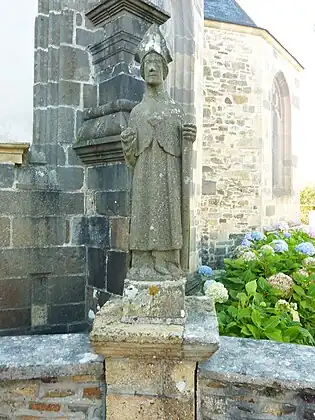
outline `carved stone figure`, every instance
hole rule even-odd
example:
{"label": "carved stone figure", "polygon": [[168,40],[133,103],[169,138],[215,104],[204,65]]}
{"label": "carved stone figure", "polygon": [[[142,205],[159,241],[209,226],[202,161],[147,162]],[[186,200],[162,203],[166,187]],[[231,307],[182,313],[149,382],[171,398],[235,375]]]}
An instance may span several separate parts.
{"label": "carved stone figure", "polygon": [[184,123],[184,114],[180,106],[172,100],[164,88],[164,81],[168,74],[168,65],[172,60],[166,42],[157,25],[152,25],[139,46],[136,55],[136,59],[141,65],[141,75],[146,83],[146,89],[142,100],[131,112],[128,128],[121,135],[126,163],[133,168],[132,201],[130,236],[130,249],[132,253],[132,268],[130,273],[137,275],[144,272],[148,275],[155,273],[165,276],[171,275],[177,277],[182,274],[180,255],[183,245],[183,232],[186,227],[182,224],[183,196],[183,178],[182,158],[185,141],[191,143],[196,139],[196,126]]}

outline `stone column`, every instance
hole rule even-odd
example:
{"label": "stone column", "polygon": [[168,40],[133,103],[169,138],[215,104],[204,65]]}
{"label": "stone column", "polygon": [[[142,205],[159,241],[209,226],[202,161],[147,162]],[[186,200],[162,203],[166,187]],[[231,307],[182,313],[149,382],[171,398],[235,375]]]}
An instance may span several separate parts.
{"label": "stone column", "polygon": [[96,352],[104,356],[106,361],[106,381],[107,385],[106,406],[106,420],[119,420],[123,419],[134,420],[194,420],[196,408],[196,390],[195,375],[197,362],[208,359],[218,348],[219,339],[214,305],[206,298],[191,297],[186,299],[186,308],[188,315],[184,325],[150,324],[126,324],[121,321],[123,313],[123,303],[121,297],[106,303],[96,317],[91,335],[91,343]]}

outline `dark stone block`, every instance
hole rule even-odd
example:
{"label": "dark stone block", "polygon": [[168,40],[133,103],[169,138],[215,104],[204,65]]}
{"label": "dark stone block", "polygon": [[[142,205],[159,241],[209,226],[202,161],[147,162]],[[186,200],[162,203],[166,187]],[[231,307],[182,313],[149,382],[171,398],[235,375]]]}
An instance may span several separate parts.
{"label": "dark stone block", "polygon": [[52,276],[48,278],[48,297],[50,305],[55,305],[71,303],[77,303],[85,301],[86,276],[60,276],[56,277]]}
{"label": "dark stone block", "polygon": [[60,27],[60,43],[72,44],[73,42],[74,20],[74,11],[69,9],[63,8],[62,11],[61,15],[59,19],[61,24]]}
{"label": "dark stone block", "polygon": [[68,326],[68,332],[71,333],[79,333],[86,332],[86,333],[90,332],[90,324],[87,322],[82,322],[80,323],[75,323]]}
{"label": "dark stone block", "polygon": [[22,167],[17,172],[17,180],[16,187],[19,189],[24,189],[47,190],[55,190],[60,188],[57,183],[56,174],[56,169],[48,166],[27,165]]}
{"label": "dark stone block", "polygon": [[13,309],[29,307],[31,304],[31,293],[32,291],[30,278],[21,278],[15,279],[12,278],[0,280],[0,288],[1,292],[0,297],[0,310],[7,309]]}
{"label": "dark stone block", "polygon": [[56,275],[69,275],[74,274],[83,275],[86,271],[86,253],[84,247],[70,247],[35,248],[5,249],[0,250],[0,261],[1,263],[0,278],[5,279],[9,277],[24,277],[28,274],[35,274],[37,275],[50,273]]}
{"label": "dark stone block", "polygon": [[109,223],[107,218],[101,217],[77,217],[72,219],[71,224],[71,243],[78,245],[84,245],[92,247],[105,248],[109,248]]}
{"label": "dark stone block", "polygon": [[212,181],[208,181],[204,180],[202,182],[202,194],[205,195],[215,195],[217,192],[216,182]]}
{"label": "dark stone block", "polygon": [[86,320],[85,311],[85,303],[83,304],[70,304],[66,305],[50,306],[48,312],[48,320],[49,324],[65,324],[77,322],[82,322]]}
{"label": "dark stone block", "polygon": [[121,217],[117,218],[111,218],[110,223],[110,249],[116,249],[124,251],[128,251],[129,245],[129,218],[124,218]]}
{"label": "dark stone block", "polygon": [[127,253],[119,252],[108,252],[107,271],[107,290],[111,293],[118,295],[122,295],[123,291],[124,281],[126,277],[126,273],[129,265],[129,257]]}
{"label": "dark stone block", "polygon": [[60,78],[59,73],[60,59],[59,48],[55,48],[51,46],[49,46],[48,51],[48,80],[50,81],[59,82]]}
{"label": "dark stone block", "polygon": [[25,309],[4,310],[0,310],[0,330],[3,329],[9,329],[27,327],[31,326],[31,310],[32,309],[29,308]]}
{"label": "dark stone block", "polygon": [[0,191],[0,214],[14,216],[14,215],[31,216],[35,214],[38,216],[54,216],[71,214],[75,215],[84,213],[84,193],[64,193],[57,191],[6,191]]}
{"label": "dark stone block", "polygon": [[32,304],[35,305],[46,305],[47,303],[47,299],[48,285],[47,276],[45,275],[34,275],[36,276],[32,276],[31,280],[32,288]]}
{"label": "dark stone block", "polygon": [[61,16],[60,14],[50,13],[49,18],[49,25],[48,38],[48,45],[50,46],[59,47],[60,45],[60,40],[61,20]]}
{"label": "dark stone block", "polygon": [[[76,114],[74,109],[69,107],[59,107],[57,111],[58,113],[58,142],[61,143],[71,143],[71,144],[75,142],[75,122]],[[56,125],[56,120],[49,120],[49,124]]]}
{"label": "dark stone block", "polygon": [[84,84],[83,89],[83,100],[84,108],[92,108],[97,106],[97,87],[94,85]]}
{"label": "dark stone block", "polygon": [[144,91],[144,83],[141,79],[135,78],[133,76],[125,74],[121,74],[111,79],[100,83],[99,88],[99,103],[100,105],[104,104],[108,102],[108,98],[123,99],[128,99],[133,101],[140,102],[142,98]]}
{"label": "dark stone block", "polygon": [[10,246],[10,219],[6,217],[0,217],[0,247],[6,247]]}
{"label": "dark stone block", "polygon": [[14,180],[14,166],[10,164],[0,164],[0,187],[5,188],[10,188],[13,186]]}
{"label": "dark stone block", "polygon": [[[30,154],[29,159],[30,163],[35,164],[42,163],[46,163],[49,165],[57,165],[61,166],[65,165],[66,159],[65,152],[63,148],[58,144],[44,144],[46,145],[33,144],[30,149]],[[70,165],[73,164],[69,162]]]}
{"label": "dark stone block", "polygon": [[99,289],[105,289],[106,269],[106,264],[105,253],[103,249],[95,248],[88,248],[88,284],[95,287]]}
{"label": "dark stone block", "polygon": [[42,144],[46,142],[47,142],[46,136],[47,130],[46,131],[47,115],[47,110],[39,109],[34,109],[33,116],[33,144]]}
{"label": "dark stone block", "polygon": [[49,0],[38,0],[38,13],[40,14],[44,14],[48,15],[49,13]]}
{"label": "dark stone block", "polygon": [[81,28],[76,29],[76,44],[84,47],[91,46],[96,43],[102,41],[104,37],[104,32],[101,30],[93,31]]}
{"label": "dark stone block", "polygon": [[47,105],[47,84],[41,83],[39,83],[34,85],[34,95],[33,104],[35,108],[38,107],[46,107]]}
{"label": "dark stone block", "polygon": [[84,170],[81,166],[81,168],[75,167],[58,167],[57,170],[57,174],[58,184],[60,188],[61,189],[65,191],[72,191],[79,190],[83,187],[84,177]]}
{"label": "dark stone block", "polygon": [[270,217],[275,215],[275,205],[267,205],[266,208],[265,212],[267,217]]}
{"label": "dark stone block", "polygon": [[42,49],[35,51],[34,60],[34,83],[47,83],[48,79],[48,52]]}
{"label": "dark stone block", "polygon": [[130,193],[123,191],[119,191],[117,192],[97,192],[95,196],[96,209],[96,213],[111,216],[125,216],[125,217],[130,215]]}
{"label": "dark stone block", "polygon": [[78,49],[74,47],[62,45],[60,48],[60,77],[65,80],[82,81],[89,81],[90,77],[90,68],[88,52]]}
{"label": "dark stone block", "polygon": [[13,219],[12,231],[13,246],[18,247],[36,247],[47,246],[62,245],[67,242],[67,222],[64,218],[58,217],[19,217]]}
{"label": "dark stone block", "polygon": [[80,95],[81,97],[80,89],[81,91],[80,83],[78,83],[70,81],[65,81],[61,80],[59,83],[59,97],[58,97],[60,106],[61,105],[78,106],[80,105]]}
{"label": "dark stone block", "polygon": [[87,179],[87,184],[89,189],[93,189],[107,191],[111,191],[126,190],[130,189],[131,183],[131,175],[130,171],[126,165],[124,163],[120,164],[103,166],[99,166],[88,168]]}

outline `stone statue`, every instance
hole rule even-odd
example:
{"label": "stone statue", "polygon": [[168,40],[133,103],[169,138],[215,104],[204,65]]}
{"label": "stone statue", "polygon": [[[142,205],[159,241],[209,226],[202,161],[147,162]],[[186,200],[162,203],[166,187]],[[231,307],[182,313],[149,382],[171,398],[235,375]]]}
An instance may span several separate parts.
{"label": "stone statue", "polygon": [[132,267],[129,275],[141,276],[144,272],[147,277],[155,273],[164,276],[178,277],[183,274],[180,256],[183,246],[183,231],[188,228],[182,224],[183,196],[182,192],[183,176],[182,159],[185,142],[192,144],[196,137],[196,125],[184,123],[184,114],[180,106],[172,100],[164,88],[164,81],[168,74],[168,65],[172,60],[166,42],[157,25],[152,25],[139,46],[135,58],[141,65],[140,70],[142,76],[146,83],[146,89],[142,100],[131,112],[128,128],[121,135],[124,154],[126,162],[133,170],[131,225],[130,230],[130,249],[132,253]]}

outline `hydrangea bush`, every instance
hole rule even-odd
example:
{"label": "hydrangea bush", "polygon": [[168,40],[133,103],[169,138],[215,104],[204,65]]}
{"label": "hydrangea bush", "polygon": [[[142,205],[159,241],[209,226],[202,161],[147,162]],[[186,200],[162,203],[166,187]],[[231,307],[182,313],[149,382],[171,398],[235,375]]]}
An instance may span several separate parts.
{"label": "hydrangea bush", "polygon": [[250,232],[245,235],[240,246],[235,249],[233,258],[225,260],[225,270],[214,280],[214,271],[209,267],[203,266],[198,270],[202,280],[204,294],[212,298],[216,304],[220,331],[220,335],[265,339],[309,345],[315,345],[315,233],[306,227],[300,228],[290,228],[288,224],[282,222],[271,228],[265,228],[263,232]]}

